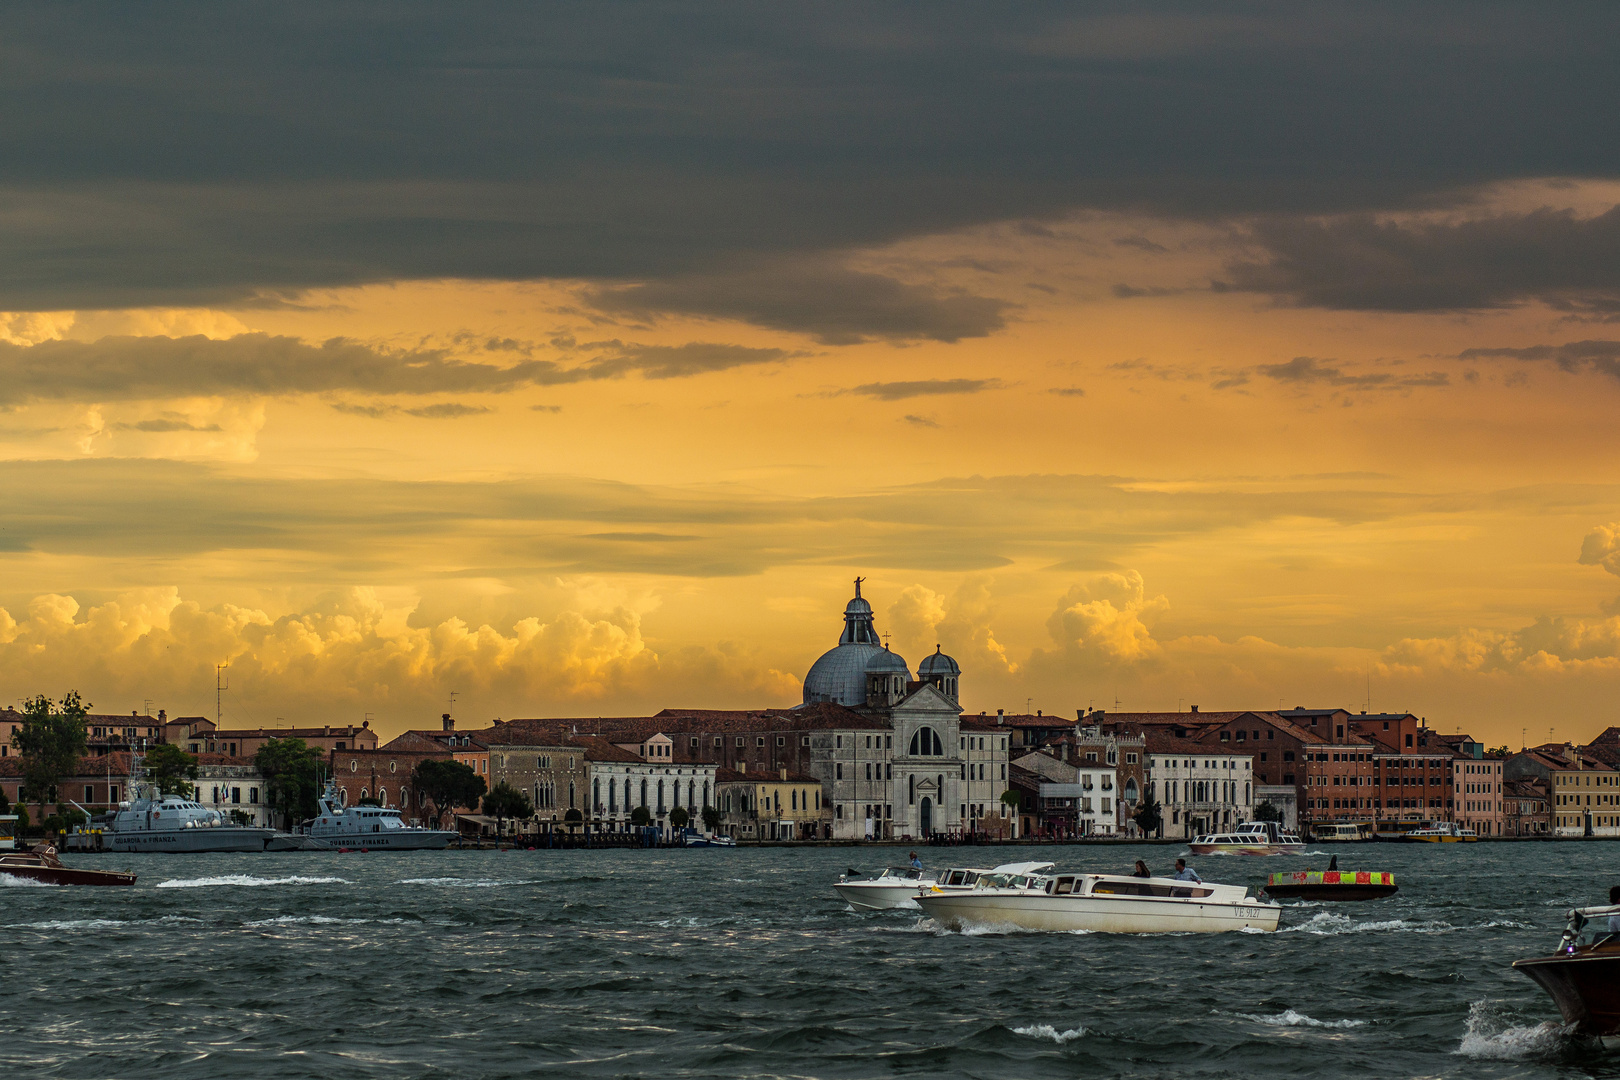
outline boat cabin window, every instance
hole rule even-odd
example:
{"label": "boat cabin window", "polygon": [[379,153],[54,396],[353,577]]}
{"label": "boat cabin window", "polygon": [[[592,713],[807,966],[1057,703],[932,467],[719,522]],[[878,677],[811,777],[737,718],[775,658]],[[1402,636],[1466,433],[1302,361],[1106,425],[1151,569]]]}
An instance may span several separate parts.
{"label": "boat cabin window", "polygon": [[1105,880],[1097,883],[1092,890],[1093,895],[1120,895],[1154,897],[1192,898],[1211,896],[1213,889],[1193,886],[1174,886],[1135,881],[1126,882]]}
{"label": "boat cabin window", "polygon": [[1071,876],[1060,876],[1050,881],[1049,892],[1053,895],[1067,895],[1081,890],[1076,888],[1076,879]]}

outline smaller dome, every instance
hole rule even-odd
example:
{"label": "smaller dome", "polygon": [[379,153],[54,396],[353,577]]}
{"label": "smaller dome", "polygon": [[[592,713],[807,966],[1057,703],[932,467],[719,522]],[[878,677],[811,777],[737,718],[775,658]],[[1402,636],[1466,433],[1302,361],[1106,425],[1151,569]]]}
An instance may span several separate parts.
{"label": "smaller dome", "polygon": [[846,615],[858,614],[869,615],[873,614],[873,609],[868,601],[860,596],[856,596],[849,601],[845,610]]}
{"label": "smaller dome", "polygon": [[905,661],[897,654],[886,648],[875,653],[867,663],[865,670],[867,674],[884,674],[888,673],[905,675],[909,678],[910,671]]}
{"label": "smaller dome", "polygon": [[939,651],[940,647],[936,644],[936,653],[928,656],[919,664],[918,672],[919,678],[926,678],[930,676],[959,676],[962,670],[953,658]]}

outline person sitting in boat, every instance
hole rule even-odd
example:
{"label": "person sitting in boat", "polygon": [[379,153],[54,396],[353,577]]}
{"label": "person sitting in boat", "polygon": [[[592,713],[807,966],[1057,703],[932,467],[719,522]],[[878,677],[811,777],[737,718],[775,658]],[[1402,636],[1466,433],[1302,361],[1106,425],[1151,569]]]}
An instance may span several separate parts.
{"label": "person sitting in boat", "polygon": [[1152,876],[1147,866],[1143,860],[1136,860],[1135,867],[1132,876],[1139,878],[1147,878]]}
{"label": "person sitting in boat", "polygon": [[1176,872],[1173,880],[1202,883],[1202,879],[1196,872],[1187,866],[1184,859],[1178,858],[1176,862]]}
{"label": "person sitting in boat", "polygon": [[910,854],[910,868],[918,870],[922,870],[923,866],[916,852],[912,851]]}

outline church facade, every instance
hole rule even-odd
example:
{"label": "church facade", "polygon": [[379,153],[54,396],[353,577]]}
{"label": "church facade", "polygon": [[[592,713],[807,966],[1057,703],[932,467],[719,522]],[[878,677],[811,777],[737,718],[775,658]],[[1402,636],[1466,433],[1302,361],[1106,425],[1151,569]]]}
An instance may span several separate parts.
{"label": "church facade", "polygon": [[[861,579],[856,580],[856,595],[847,603],[840,641],[814,663],[804,679],[802,709],[834,705],[864,719],[869,726],[823,732],[805,765],[822,782],[833,808],[832,832],[835,838],[914,838],[979,830],[991,820],[1002,823],[1000,797],[1006,791],[1010,732],[979,721],[964,721],[959,701],[961,669],[954,659],[937,650],[920,664],[914,677],[908,663],[879,640],[870,603],[861,596]],[[1011,836],[1011,820],[1000,831]]]}

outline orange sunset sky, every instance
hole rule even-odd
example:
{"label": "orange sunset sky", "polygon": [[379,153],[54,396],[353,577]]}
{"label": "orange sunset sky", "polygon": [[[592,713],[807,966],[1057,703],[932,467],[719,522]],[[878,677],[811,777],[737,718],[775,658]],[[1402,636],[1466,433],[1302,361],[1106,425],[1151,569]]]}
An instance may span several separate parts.
{"label": "orange sunset sky", "polygon": [[257,8],[227,22],[146,12],[90,32],[50,9],[19,18],[0,50],[6,154],[0,169],[0,689],[7,700],[79,689],[99,710],[213,714],[215,664],[230,664],[225,721],[423,726],[451,706],[464,721],[795,704],[808,665],[835,641],[856,574],[894,648],[914,664],[938,644],[960,661],[970,711],[1318,707],[1410,711],[1493,744],[1587,738],[1620,719],[1620,162],[1612,8],[1118,5],[1001,13],[939,8],[648,8],[641,19],[498,6],[295,24],[296,12]]}

